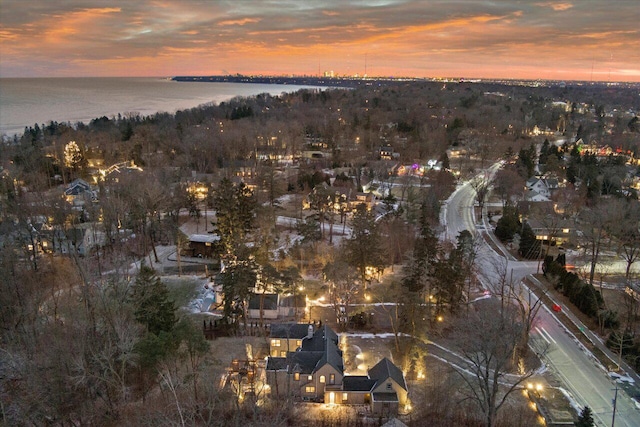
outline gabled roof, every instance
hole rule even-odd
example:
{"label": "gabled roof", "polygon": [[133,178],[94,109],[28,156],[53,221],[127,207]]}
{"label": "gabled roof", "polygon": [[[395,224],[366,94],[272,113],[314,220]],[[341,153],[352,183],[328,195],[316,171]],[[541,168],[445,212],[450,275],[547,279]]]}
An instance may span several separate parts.
{"label": "gabled roof", "polygon": [[204,243],[212,243],[220,240],[220,236],[213,234],[193,234],[189,236],[189,242]]}
{"label": "gabled roof", "polygon": [[550,177],[545,179],[546,184],[549,189],[557,189],[559,186],[559,181],[557,178],[553,177]]}
{"label": "gabled roof", "polygon": [[327,340],[325,350],[323,356],[318,363],[317,369],[328,363],[342,375],[344,370],[343,362],[342,351],[338,349],[337,344],[331,340]]}
{"label": "gabled roof", "polygon": [[382,425],[382,427],[407,427],[407,425],[401,421],[396,418],[393,418],[389,420],[389,421]]}
{"label": "gabled roof", "polygon": [[554,204],[550,201],[534,202],[527,200],[525,201],[517,201],[517,207],[518,213],[522,215],[528,215],[532,213],[534,209],[540,209],[545,210],[551,212],[554,208]]}
{"label": "gabled roof", "polygon": [[386,357],[380,361],[373,367],[368,371],[369,378],[377,380],[377,384],[384,382],[387,378],[391,378],[399,385],[405,390],[408,390],[402,371]]}
{"label": "gabled roof", "polygon": [[317,368],[323,356],[323,352],[311,351],[297,351],[287,353],[287,359],[289,372],[299,372],[303,374],[312,374]]}
{"label": "gabled roof", "polygon": [[337,345],[338,341],[338,338],[334,331],[328,326],[325,325],[317,330],[316,330],[312,338],[303,340],[302,347],[302,351],[322,351],[326,348],[325,343],[330,341]]}
{"label": "gabled roof", "polygon": [[348,376],[343,377],[342,386],[343,391],[351,391],[370,392],[374,387],[377,381],[366,376]]}
{"label": "gabled roof", "polygon": [[343,364],[342,353],[337,346],[338,342],[338,337],[334,331],[329,327],[325,325],[315,332],[312,338],[303,338],[301,351],[306,352],[322,352],[322,357],[318,363],[317,369],[328,363],[341,374],[343,373]]}
{"label": "gabled roof", "polygon": [[287,358],[285,357],[269,357],[267,360],[266,370],[272,370],[276,371],[279,370],[286,370],[287,368]]}
{"label": "gabled roof", "polygon": [[[338,337],[332,329],[325,325],[317,330],[315,332],[311,338],[302,337],[302,346],[294,352],[287,352],[287,364],[289,372],[299,372],[303,374],[311,374],[328,364],[342,375],[344,370],[342,352],[338,347]],[[308,332],[308,325],[294,326],[291,328],[297,329],[304,326]],[[279,333],[277,327],[275,333]],[[284,329],[286,334],[286,326]]]}
{"label": "gabled roof", "polygon": [[90,185],[85,181],[79,178],[69,184],[68,188],[63,193],[68,196],[72,195],[76,196],[86,191],[90,191]]}
{"label": "gabled roof", "polygon": [[282,324],[275,324],[271,325],[270,332],[270,338],[276,338],[301,339],[306,337],[308,333],[308,329],[311,324],[289,323]]}
{"label": "gabled roof", "polygon": [[543,201],[550,201],[550,199],[534,190],[529,190],[526,195],[526,199],[529,201],[533,201],[536,199]]}

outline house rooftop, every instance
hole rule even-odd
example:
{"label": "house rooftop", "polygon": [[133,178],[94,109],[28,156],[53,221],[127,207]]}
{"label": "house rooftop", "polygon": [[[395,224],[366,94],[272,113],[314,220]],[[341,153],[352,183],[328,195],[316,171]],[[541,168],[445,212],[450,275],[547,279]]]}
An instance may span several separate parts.
{"label": "house rooftop", "polygon": [[351,391],[370,392],[374,387],[377,381],[366,376],[348,376],[343,377],[343,391]]}
{"label": "house rooftop", "polygon": [[220,237],[214,234],[193,234],[189,236],[189,240],[192,242],[203,243],[212,243],[220,240]]}
{"label": "house rooftop", "polygon": [[270,333],[270,337],[273,338],[301,339],[307,337],[308,331],[309,326],[314,326],[309,324],[293,323],[284,323],[282,324],[275,324],[271,325]]}
{"label": "house rooftop", "polygon": [[281,370],[286,370],[287,368],[287,358],[285,357],[269,357],[267,361],[266,369],[268,370],[272,370],[276,371]]}
{"label": "house rooftop", "polygon": [[391,378],[399,385],[405,390],[408,390],[402,371],[386,357],[380,361],[373,367],[368,371],[369,377],[372,379],[376,379],[379,383],[384,382],[387,378]]}
{"label": "house rooftop", "polygon": [[287,353],[287,359],[289,368],[289,372],[299,372],[303,374],[312,374],[316,368],[323,356],[323,353],[318,351],[297,351]]}

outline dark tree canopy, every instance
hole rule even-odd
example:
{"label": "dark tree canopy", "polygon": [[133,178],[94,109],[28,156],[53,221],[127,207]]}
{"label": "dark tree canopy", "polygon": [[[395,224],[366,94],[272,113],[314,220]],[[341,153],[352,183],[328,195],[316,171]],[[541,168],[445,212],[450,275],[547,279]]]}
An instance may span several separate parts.
{"label": "dark tree canopy", "polygon": [[382,244],[382,238],[373,212],[367,209],[366,205],[360,204],[357,208],[352,221],[352,233],[350,238],[346,241],[345,245],[347,259],[349,264],[358,270],[362,283],[366,284],[367,267],[372,267],[377,270],[381,270],[388,265],[388,258],[384,251]]}
{"label": "dark tree canopy", "polygon": [[145,325],[148,331],[153,334],[158,335],[163,332],[167,332],[171,331],[176,321],[175,313],[176,309],[173,301],[169,299],[169,294],[166,286],[160,279],[152,268],[143,264],[136,278],[133,288],[133,293],[132,298],[135,309],[135,314],[136,320]]}

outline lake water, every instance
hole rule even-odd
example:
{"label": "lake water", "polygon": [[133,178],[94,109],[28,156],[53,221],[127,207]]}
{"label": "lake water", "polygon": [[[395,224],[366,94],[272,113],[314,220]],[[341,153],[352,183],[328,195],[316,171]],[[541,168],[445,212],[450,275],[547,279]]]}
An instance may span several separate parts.
{"label": "lake water", "polygon": [[173,113],[178,110],[191,108],[207,103],[219,103],[237,96],[249,96],[265,93],[274,95],[300,90],[304,86],[230,83],[179,82],[158,78],[0,78],[0,135],[22,134],[26,126],[41,125],[50,121],[65,122],[88,122],[95,118],[104,116],[111,117],[127,113],[138,113],[142,115],[149,115],[158,112],[166,112]]}

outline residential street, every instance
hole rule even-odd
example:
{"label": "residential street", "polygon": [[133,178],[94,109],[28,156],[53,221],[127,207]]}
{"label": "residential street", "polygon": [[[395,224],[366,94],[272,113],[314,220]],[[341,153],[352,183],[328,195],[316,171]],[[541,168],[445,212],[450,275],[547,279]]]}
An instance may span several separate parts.
{"label": "residential street", "polygon": [[[580,343],[575,336],[563,327],[551,310],[544,308],[538,312],[536,327],[532,333],[535,350],[542,352],[542,360],[549,366],[562,382],[571,395],[578,407],[589,406],[593,411],[596,424],[600,426],[610,426],[612,422],[613,408],[612,403],[616,386],[605,369]],[[475,192],[469,183],[465,183],[450,197],[442,217],[447,225],[445,235],[453,241],[458,233],[464,229],[476,230],[473,215]],[[640,411],[636,402],[623,390],[618,390],[615,426],[640,426]],[[488,287],[495,280],[496,272],[494,266],[504,264],[504,254],[498,254],[487,244],[483,242],[478,259],[481,274],[485,279],[483,284]],[[515,261],[511,256],[506,270],[515,283],[519,284],[524,277],[537,271],[538,265],[536,261]],[[495,164],[490,169],[494,174],[500,164]],[[529,292],[523,288],[520,292]]]}

